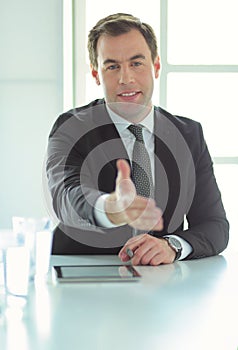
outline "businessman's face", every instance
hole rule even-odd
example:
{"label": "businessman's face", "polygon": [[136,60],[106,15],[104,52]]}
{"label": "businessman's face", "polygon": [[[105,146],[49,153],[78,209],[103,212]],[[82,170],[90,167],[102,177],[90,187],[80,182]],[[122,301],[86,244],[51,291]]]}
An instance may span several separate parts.
{"label": "businessman's face", "polygon": [[105,99],[108,104],[115,112],[128,119],[130,114],[132,115],[140,110],[143,110],[141,119],[143,119],[150,109],[152,105],[152,97],[154,85],[154,79],[159,77],[160,62],[158,57],[152,63],[151,52],[142,34],[136,30],[131,30],[130,32],[114,37],[107,35],[103,35],[99,38],[97,46],[98,60],[98,70],[92,69],[92,74],[98,85],[102,85],[104,91]]}

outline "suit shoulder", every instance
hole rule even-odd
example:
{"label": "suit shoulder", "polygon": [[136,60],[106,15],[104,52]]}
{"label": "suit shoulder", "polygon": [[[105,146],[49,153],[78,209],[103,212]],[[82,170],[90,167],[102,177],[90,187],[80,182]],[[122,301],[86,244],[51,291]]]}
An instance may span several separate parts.
{"label": "suit shoulder", "polygon": [[[157,111],[158,118],[162,117],[166,119],[171,123],[173,124],[183,137],[186,142],[191,150],[196,150],[200,152],[204,150],[206,146],[206,143],[204,138],[203,131],[201,124],[199,122],[189,118],[172,114],[163,109],[159,107],[158,106],[155,110]],[[158,124],[159,126],[159,121]]]}
{"label": "suit shoulder", "polygon": [[93,107],[100,106],[104,105],[105,103],[104,99],[97,99],[93,101],[92,101],[86,105],[85,105],[78,107],[72,109],[62,114],[61,116],[67,115],[72,116],[76,116],[81,114],[84,115],[85,113],[86,112],[93,108]]}
{"label": "suit shoulder", "polygon": [[58,128],[62,126],[65,122],[70,120],[74,120],[78,122],[82,121],[83,122],[86,118],[88,122],[89,121],[90,111],[94,107],[98,106],[102,106],[105,104],[104,99],[96,99],[86,105],[74,108],[59,115],[55,122],[54,123],[51,131],[49,136],[51,137],[55,133]]}
{"label": "suit shoulder", "polygon": [[201,129],[202,127],[200,123],[199,122],[187,117],[176,115],[172,114],[165,110],[160,107],[157,107],[156,110],[171,121],[176,126],[182,131],[186,132],[190,132],[195,130],[197,129]]}
{"label": "suit shoulder", "polygon": [[156,107],[156,111],[160,114],[161,114],[176,126],[179,130],[184,136],[184,137],[189,136],[193,137],[196,135],[200,137],[201,137],[203,133],[201,124],[197,121],[193,119],[177,115],[172,114],[160,107]]}

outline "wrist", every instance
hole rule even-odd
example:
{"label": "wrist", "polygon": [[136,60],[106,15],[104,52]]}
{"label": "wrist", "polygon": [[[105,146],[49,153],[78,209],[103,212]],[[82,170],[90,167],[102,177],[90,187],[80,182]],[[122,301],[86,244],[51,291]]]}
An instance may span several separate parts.
{"label": "wrist", "polygon": [[182,246],[179,240],[174,237],[166,236],[162,237],[165,239],[170,247],[175,253],[175,257],[174,261],[178,260],[181,256],[182,252]]}

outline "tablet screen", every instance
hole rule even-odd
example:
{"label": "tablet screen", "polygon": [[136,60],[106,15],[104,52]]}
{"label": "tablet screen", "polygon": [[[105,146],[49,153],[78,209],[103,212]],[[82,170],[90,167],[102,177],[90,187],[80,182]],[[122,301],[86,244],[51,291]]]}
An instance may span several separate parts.
{"label": "tablet screen", "polygon": [[76,266],[54,266],[55,273],[58,281],[61,282],[74,282],[79,281],[77,282],[94,281],[134,281],[138,280],[141,276],[135,269],[133,266],[129,265],[78,265]]}

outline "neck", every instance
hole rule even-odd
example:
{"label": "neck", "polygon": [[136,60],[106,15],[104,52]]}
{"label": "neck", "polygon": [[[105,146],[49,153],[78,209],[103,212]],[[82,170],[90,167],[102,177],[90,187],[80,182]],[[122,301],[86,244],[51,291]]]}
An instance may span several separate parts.
{"label": "neck", "polygon": [[110,109],[115,113],[124,119],[132,123],[136,124],[141,122],[147,117],[150,112],[152,108],[152,105],[146,106],[138,104],[130,103],[116,103],[110,102],[108,103],[107,104],[108,108]]}

